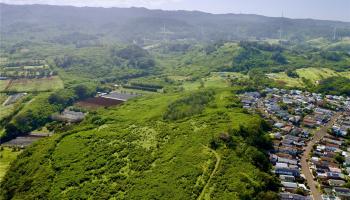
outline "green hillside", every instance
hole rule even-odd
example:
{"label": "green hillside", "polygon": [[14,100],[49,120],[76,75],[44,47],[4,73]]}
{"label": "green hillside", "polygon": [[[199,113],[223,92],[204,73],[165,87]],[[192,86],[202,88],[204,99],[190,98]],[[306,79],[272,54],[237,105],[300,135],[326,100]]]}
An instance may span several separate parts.
{"label": "green hillside", "polygon": [[[53,134],[34,143],[19,152],[7,149],[0,151],[0,200],[63,199],[186,199],[208,200],[214,199],[276,200],[280,182],[272,175],[267,153],[272,144],[267,133],[270,127],[262,118],[243,109],[237,94],[247,91],[262,91],[267,88],[298,88],[312,92],[350,96],[350,23],[346,22],[306,19],[293,19],[243,14],[212,14],[194,11],[166,11],[141,8],[103,8],[37,5],[8,5],[0,3],[1,16],[0,71],[0,145],[19,136],[25,136],[33,131]],[[114,107],[105,102],[99,105],[91,103],[111,91],[131,94],[124,96],[142,95]],[[61,111],[85,112],[84,121],[77,123],[64,122],[54,119]],[[25,96],[8,105],[1,104],[19,92],[26,92]]]}
{"label": "green hillside", "polygon": [[349,71],[343,72],[337,72],[331,69],[325,68],[303,68],[295,70],[298,75],[298,77],[290,77],[284,72],[267,74],[267,76],[276,81],[288,87],[307,87],[306,83],[305,85],[305,80],[308,82],[312,83],[314,85],[318,85],[318,84],[321,80],[326,79],[332,77],[341,77],[350,78],[350,74]]}
{"label": "green hillside", "polygon": [[[235,99],[231,90],[220,90],[208,99],[201,109],[193,110],[173,110],[174,106],[181,106],[184,101],[197,108],[203,96],[213,93],[208,91],[196,92],[192,94],[155,95],[147,96],[133,100],[120,107],[108,110],[102,109],[91,115],[80,125],[67,132],[57,134],[50,138],[40,141],[24,151],[13,164],[1,185],[1,196],[6,199],[62,199],[71,198],[116,199],[198,199],[206,199],[210,197],[214,199],[248,199],[264,199],[268,196],[275,198],[273,191],[276,187],[276,183],[271,175],[265,173],[269,166],[267,158],[262,152],[262,148],[268,146],[268,141],[262,131],[260,117],[244,114],[240,108],[235,107]],[[177,120],[163,120],[164,114],[171,112],[186,112]],[[223,135],[227,135],[226,139],[219,139]],[[250,135],[242,134],[249,130]]]}

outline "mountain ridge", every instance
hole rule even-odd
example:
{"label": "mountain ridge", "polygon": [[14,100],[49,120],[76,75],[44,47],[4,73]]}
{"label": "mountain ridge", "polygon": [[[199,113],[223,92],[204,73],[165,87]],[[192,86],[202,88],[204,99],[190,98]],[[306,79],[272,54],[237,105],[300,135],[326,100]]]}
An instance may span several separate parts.
{"label": "mountain ridge", "polygon": [[2,36],[5,38],[12,38],[18,34],[16,41],[20,37],[26,40],[30,38],[28,32],[33,32],[34,37],[36,33],[45,35],[39,38],[46,40],[52,39],[51,35],[60,35],[75,32],[81,32],[93,35],[103,35],[109,39],[129,42],[135,40],[143,43],[147,40],[157,41],[166,40],[179,40],[187,39],[201,41],[234,40],[243,40],[267,38],[274,39],[281,39],[278,31],[282,30],[282,39],[288,39],[301,37],[308,38],[312,38],[323,37],[332,38],[334,28],[337,28],[339,37],[350,37],[350,23],[338,21],[307,19],[295,19],[276,17],[270,17],[252,14],[214,14],[197,11],[175,11],[153,10],[145,8],[107,8],[85,7],[62,6],[42,5],[19,5],[0,4],[2,12]]}
{"label": "mountain ridge", "polygon": [[225,13],[212,13],[204,11],[196,10],[185,10],[181,9],[177,10],[155,9],[148,8],[144,7],[130,6],[132,7],[119,7],[113,6],[113,7],[91,6],[86,6],[64,5],[42,4],[15,4],[1,3],[0,1],[0,6],[38,6],[59,7],[73,8],[94,9],[123,9],[127,10],[130,9],[134,9],[150,11],[166,12],[181,13],[195,13],[204,15],[225,16],[246,16],[272,18],[278,19],[301,20],[306,20],[323,21],[330,22],[349,23],[350,25],[350,21],[336,20],[327,19],[305,18],[297,18],[281,17],[269,16],[260,14],[248,13],[235,13],[231,12]]}

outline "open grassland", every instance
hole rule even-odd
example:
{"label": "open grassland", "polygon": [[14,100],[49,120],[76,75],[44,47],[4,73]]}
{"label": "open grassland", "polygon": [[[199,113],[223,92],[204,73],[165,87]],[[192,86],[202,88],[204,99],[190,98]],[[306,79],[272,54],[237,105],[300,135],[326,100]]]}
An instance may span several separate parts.
{"label": "open grassland", "polygon": [[47,91],[51,91],[59,89],[62,89],[64,86],[63,82],[60,78],[59,76],[53,76],[48,78],[28,79],[19,79],[3,82],[0,81],[0,85],[1,91],[24,92],[34,92]]}
{"label": "open grassland", "polygon": [[282,85],[284,85],[288,87],[304,87],[305,85],[303,81],[303,79],[310,81],[312,84],[317,85],[319,81],[330,77],[343,77],[350,78],[350,73],[349,71],[345,72],[337,72],[331,69],[325,68],[300,68],[302,69],[297,69],[296,72],[298,74],[299,78],[294,78],[287,76],[287,74],[283,72],[267,74],[268,77],[276,81]]}
{"label": "open grassland", "polygon": [[310,40],[307,43],[315,47],[323,49],[331,49],[329,50],[338,49],[349,49],[350,47],[350,39],[349,37],[345,37],[341,39],[343,40],[335,41],[330,41],[324,38],[318,38]]}
{"label": "open grassland", "polygon": [[338,73],[333,70],[326,68],[300,68],[302,69],[297,69],[296,71],[300,78],[304,78],[311,81],[311,82],[315,84],[319,81],[327,78],[336,76],[340,76],[342,75]]}
{"label": "open grassland", "polygon": [[247,78],[247,76],[243,74],[234,72],[212,72],[209,76],[195,81],[189,81],[183,82],[183,86],[186,91],[191,91],[196,90],[202,87],[205,88],[226,88],[230,86],[229,78],[236,78],[240,79],[243,78]]}
{"label": "open grassland", "polygon": [[1,181],[9,167],[11,162],[16,159],[17,155],[22,152],[20,151],[13,151],[12,148],[4,147],[2,147],[0,151],[0,181]]}

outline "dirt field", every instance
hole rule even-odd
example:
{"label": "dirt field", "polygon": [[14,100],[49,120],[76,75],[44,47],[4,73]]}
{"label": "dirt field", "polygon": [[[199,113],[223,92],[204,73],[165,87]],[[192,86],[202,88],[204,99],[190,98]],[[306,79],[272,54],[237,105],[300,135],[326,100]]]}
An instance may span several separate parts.
{"label": "dirt field", "polygon": [[80,101],[76,103],[77,106],[85,108],[95,108],[104,107],[108,107],[120,104],[124,102],[122,101],[111,99],[100,97],[93,97],[95,98],[90,98],[83,101]]}

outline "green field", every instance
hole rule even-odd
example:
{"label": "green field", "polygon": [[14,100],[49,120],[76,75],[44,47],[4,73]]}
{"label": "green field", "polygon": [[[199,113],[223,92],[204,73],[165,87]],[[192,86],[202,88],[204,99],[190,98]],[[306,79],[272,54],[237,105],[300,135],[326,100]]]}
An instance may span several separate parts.
{"label": "green field", "polygon": [[9,167],[11,162],[15,160],[18,154],[22,152],[20,151],[13,151],[12,148],[5,147],[4,146],[2,150],[0,150],[0,181],[1,181]]}
{"label": "green field", "polygon": [[202,86],[204,86],[204,88],[226,88],[230,86],[229,78],[236,78],[240,79],[243,78],[247,78],[247,76],[240,73],[230,72],[212,72],[209,76],[196,81],[189,81],[183,82],[183,86],[186,91],[189,91],[196,90]]}
{"label": "green field", "polygon": [[23,92],[50,91],[61,89],[64,87],[63,81],[61,80],[59,76],[55,76],[48,78],[28,79],[18,79],[10,81],[6,80],[0,81],[0,87],[1,91]]}
{"label": "green field", "polygon": [[30,69],[41,69],[48,68],[46,69],[50,68],[46,65],[38,65],[36,66],[23,66],[23,69],[27,69],[25,70]]}
{"label": "green field", "polygon": [[300,68],[302,69],[297,69],[296,72],[299,76],[299,78],[292,78],[288,76],[285,72],[267,74],[268,77],[278,82],[279,83],[288,87],[303,87],[305,86],[302,79],[304,79],[308,80],[315,85],[317,85],[318,81],[331,77],[337,77],[337,76],[350,78],[350,72],[337,72],[331,69],[325,68]]}

